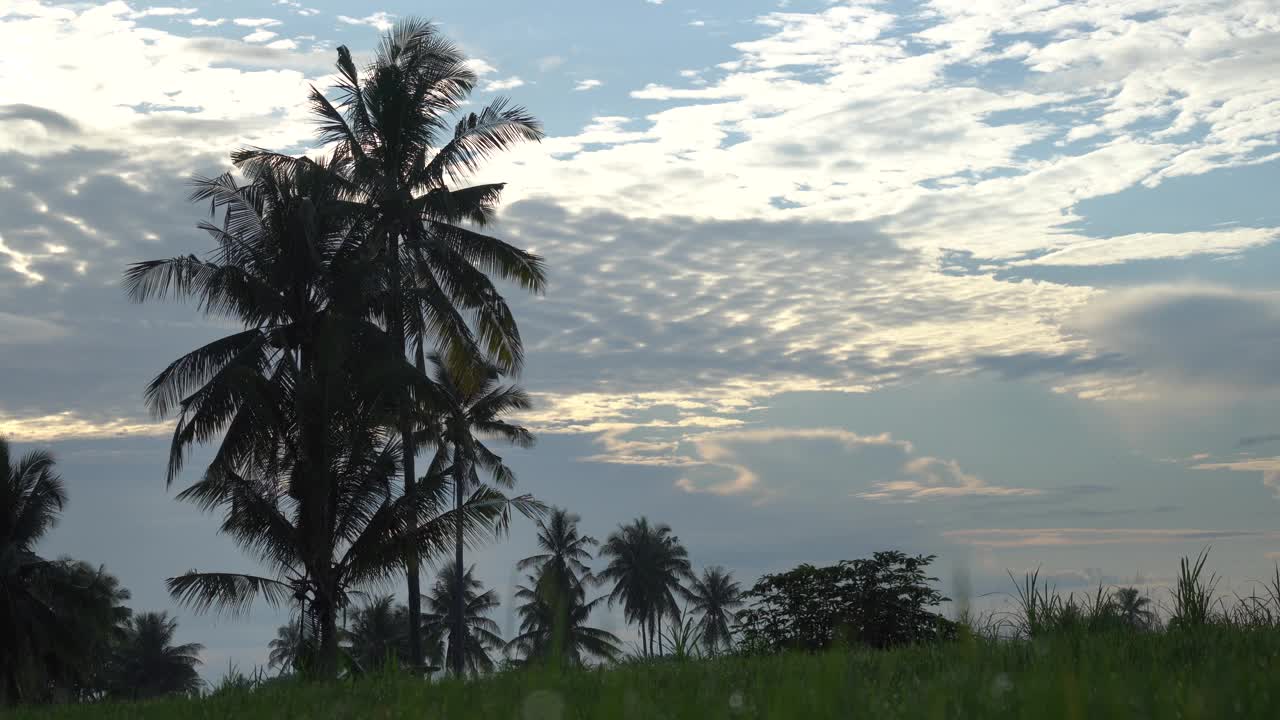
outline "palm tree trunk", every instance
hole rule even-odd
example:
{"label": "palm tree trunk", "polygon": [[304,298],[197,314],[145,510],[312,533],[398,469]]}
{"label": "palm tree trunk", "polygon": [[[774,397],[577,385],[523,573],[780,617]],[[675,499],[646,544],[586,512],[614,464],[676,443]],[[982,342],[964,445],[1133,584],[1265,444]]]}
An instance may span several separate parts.
{"label": "palm tree trunk", "polygon": [[664,654],[663,633],[661,625],[663,621],[664,613],[659,611],[657,619],[657,626],[658,630],[657,634],[658,646],[658,653],[660,657]]}
{"label": "palm tree trunk", "polygon": [[[408,635],[410,660],[415,669],[423,665],[423,649],[421,633],[421,596],[419,570],[420,563],[415,548],[406,549],[405,559],[407,582],[409,630]],[[389,234],[390,287],[391,291],[388,325],[394,345],[399,351],[401,359],[405,356],[406,346],[401,290],[400,239],[398,229]],[[416,455],[410,404],[406,393],[402,393],[399,411],[399,429],[402,438],[403,454],[403,483],[405,495],[411,493],[416,485],[415,463]]]}
{"label": "palm tree trunk", "polygon": [[646,621],[642,619],[640,623],[640,641],[642,651],[646,656],[648,653],[648,648],[646,628]]}
{"label": "palm tree trunk", "polygon": [[455,444],[454,455],[455,493],[455,543],[456,577],[453,634],[449,647],[457,646],[457,652],[453,654],[454,674],[459,677],[463,675],[465,664],[465,601],[463,541],[463,522],[462,513],[465,483],[467,472],[464,454]]}

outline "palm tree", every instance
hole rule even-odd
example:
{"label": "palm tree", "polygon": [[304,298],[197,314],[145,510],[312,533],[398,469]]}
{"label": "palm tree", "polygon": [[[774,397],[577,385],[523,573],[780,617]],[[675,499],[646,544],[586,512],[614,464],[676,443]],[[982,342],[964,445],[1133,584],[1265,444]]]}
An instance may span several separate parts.
{"label": "palm tree", "polygon": [[[423,627],[434,657],[444,656],[448,665],[456,669],[460,654],[465,659],[466,667],[473,673],[492,672],[495,665],[488,651],[501,649],[504,645],[498,624],[487,616],[499,606],[499,600],[494,590],[484,590],[481,582],[473,577],[474,566],[467,569],[461,578],[457,577],[456,565],[446,564],[442,568],[430,595],[426,597],[429,612],[424,618]],[[456,621],[459,605],[463,608],[462,623]],[[457,594],[459,586],[463,588],[462,603],[458,602]],[[464,634],[457,633],[460,625]]]}
{"label": "palm tree", "polygon": [[[371,239],[377,244],[386,274],[379,314],[388,329],[394,350],[403,358],[411,338],[421,358],[423,346],[433,344],[461,368],[485,354],[504,372],[518,372],[522,362],[522,343],[512,313],[486,273],[514,282],[530,292],[541,292],[546,278],[540,258],[463,225],[483,228],[493,217],[503,185],[494,183],[454,189],[450,184],[465,180],[487,156],[523,141],[540,140],[540,124],[524,110],[499,97],[480,112],[465,115],[451,128],[447,118],[461,109],[478,80],[461,52],[428,22],[406,18],[385,34],[372,62],[362,77],[345,46],[338,48],[336,101],[312,87],[311,99],[323,143],[335,145],[344,161],[340,168],[350,201],[363,205],[370,219]],[[412,394],[406,384],[400,396],[398,426],[405,452],[403,474],[406,493],[411,491],[416,479]],[[410,647],[415,664],[421,663],[418,557],[406,556],[410,610]],[[251,148],[235,155],[238,164],[294,165],[303,160]]]}
{"label": "palm tree", "polygon": [[385,595],[374,599],[356,611],[348,636],[352,656],[362,670],[372,670],[390,663],[404,664],[409,662],[407,643],[407,622],[403,617],[407,610],[404,606],[396,603],[393,596]]}
{"label": "palm tree", "polygon": [[[430,357],[436,390],[436,411],[424,424],[435,429],[422,435],[423,442],[435,442],[438,446],[433,468],[440,472],[448,472],[452,479],[456,507],[460,506],[467,493],[483,487],[478,470],[488,471],[495,485],[513,487],[516,478],[511,468],[482,441],[486,438],[496,438],[524,448],[534,445],[534,437],[528,430],[504,419],[508,413],[530,408],[528,396],[517,386],[500,384],[497,370],[491,367],[471,374],[456,374],[438,354]],[[465,654],[469,647],[463,645],[461,654],[451,656],[451,667],[456,674],[461,674],[466,663]],[[455,566],[462,569],[464,557],[462,536],[455,537]],[[461,635],[464,631],[460,624],[464,616],[460,605],[450,616],[458,626],[452,631]],[[460,586],[450,595],[456,603],[462,603],[465,594]],[[463,578],[457,569],[450,576],[460,583]]]}
{"label": "palm tree", "polygon": [[601,557],[609,558],[609,564],[598,576],[603,580],[615,583],[608,599],[610,604],[622,603],[627,621],[640,624],[642,643],[646,653],[652,653],[656,642],[658,654],[663,652],[662,638],[658,630],[662,618],[678,612],[676,596],[687,594],[681,582],[692,574],[687,551],[666,524],[650,525],[647,518],[642,517],[610,534],[600,549]]}
{"label": "palm tree", "polygon": [[277,167],[264,164],[244,168],[250,182],[239,186],[230,176],[197,180],[193,199],[210,200],[223,224],[203,223],[217,247],[206,259],[191,256],[134,264],[126,274],[126,286],[135,301],[172,294],[196,298],[206,313],[232,317],[247,328],[174,360],[147,388],[147,404],[159,415],[180,411],[170,454],[168,481],[175,479],[189,446],[222,437],[218,450],[202,478],[178,496],[207,510],[224,509],[222,529],[273,571],[274,577],[192,571],[167,582],[172,595],[196,609],[242,610],[258,596],[277,606],[299,602],[310,620],[317,650],[312,670],[321,675],[336,674],[339,654],[337,616],[353,588],[385,581],[402,562],[406,547],[426,558],[443,551],[456,529],[475,541],[484,531],[504,531],[510,507],[530,512],[532,500],[477,492],[461,511],[447,512],[443,479],[396,494],[391,482],[400,466],[401,447],[390,431],[401,389],[409,386],[420,403],[435,391],[410,363],[391,352],[388,335],[367,317],[379,278],[371,269],[364,218],[344,211],[333,165],[342,161],[336,158]]}
{"label": "palm tree", "polygon": [[269,644],[268,668],[279,668],[280,675],[298,670],[313,649],[310,635],[300,617],[299,621],[288,623],[277,628],[277,637],[272,639]]}
{"label": "palm tree", "polygon": [[117,649],[117,666],[119,670],[117,693],[121,696],[136,700],[171,694],[189,694],[198,692],[203,685],[196,668],[202,663],[198,655],[203,649],[202,645],[195,643],[172,646],[178,625],[177,620],[164,613],[148,612],[133,617],[127,627],[123,641]]}
{"label": "palm tree", "polygon": [[599,544],[594,537],[580,534],[578,528],[581,517],[562,508],[552,508],[547,518],[537,520],[537,547],[542,552],[522,559],[517,565],[518,570],[534,569],[540,583],[550,582],[554,587],[566,594],[574,587],[584,584],[595,584],[596,580],[587,563],[592,557],[592,549]]}
{"label": "palm tree", "polygon": [[700,577],[691,578],[688,589],[688,595],[692,605],[692,611],[697,614],[696,627],[700,642],[708,654],[715,654],[720,648],[728,649],[732,642],[730,624],[735,610],[743,605],[742,592],[739,583],[733,580],[733,574],[718,565],[705,569]]}
{"label": "palm tree", "polygon": [[520,620],[520,633],[508,643],[508,648],[514,651],[525,661],[552,661],[571,666],[581,666],[586,658],[609,661],[617,658],[621,653],[621,641],[611,633],[588,625],[590,613],[608,597],[600,597],[588,603],[582,582],[576,584],[568,594],[554,597],[547,591],[548,581],[537,575],[528,575],[526,585],[517,586],[515,599],[522,602],[517,609]]}
{"label": "palm tree", "polygon": [[133,611],[123,604],[131,598],[131,593],[104,567],[62,557],[53,566],[63,590],[52,594],[49,600],[66,631],[78,640],[75,661],[66,665],[67,674],[61,679],[63,687],[72,697],[82,700],[96,700],[111,690],[115,668],[115,650],[126,638]]}
{"label": "palm tree", "polygon": [[1136,629],[1147,629],[1154,625],[1157,616],[1151,608],[1151,598],[1140,595],[1137,588],[1128,587],[1116,589],[1113,598],[1115,606],[1124,622],[1130,627]]}
{"label": "palm tree", "polygon": [[71,639],[63,629],[60,619],[46,600],[50,582],[66,587],[53,565],[35,554],[35,545],[55,524],[68,499],[61,479],[54,470],[54,459],[49,453],[36,450],[28,453],[12,464],[9,442],[0,436],[0,701],[17,702],[35,690],[57,661],[56,651]]}

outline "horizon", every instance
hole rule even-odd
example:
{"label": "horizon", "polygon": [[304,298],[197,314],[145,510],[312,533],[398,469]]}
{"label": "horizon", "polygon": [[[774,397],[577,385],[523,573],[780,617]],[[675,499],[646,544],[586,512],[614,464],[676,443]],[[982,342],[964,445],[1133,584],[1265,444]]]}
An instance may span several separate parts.
{"label": "horizon", "polygon": [[[1137,0],[1005,8],[1001,2],[639,0],[602,4],[571,0],[562,14],[501,2],[502,22],[474,3],[438,2],[431,18],[468,53],[480,81],[468,110],[505,95],[543,121],[546,139],[487,160],[474,180],[507,183],[494,234],[546,258],[551,279],[543,297],[510,296],[528,354],[519,382],[536,401],[520,418],[539,438],[534,449],[505,451],[522,491],[581,515],[583,530],[598,538],[639,515],[671,525],[698,568],[724,564],[743,582],[802,563],[827,564],[890,549],[934,555],[943,594],[1008,592],[1013,575],[1039,568],[1065,592],[1103,585],[1165,588],[1180,558],[1212,545],[1209,567],[1243,589],[1280,562],[1280,369],[1280,243],[1280,4]],[[204,676],[265,664],[267,644],[288,613],[258,605],[242,619],[197,615],[171,602],[161,581],[191,568],[249,570],[255,564],[218,532],[216,519],[174,499],[210,456],[205,446],[169,490],[163,476],[174,419],[149,417],[141,392],[170,360],[234,326],[181,303],[130,304],[119,280],[128,262],[206,250],[205,206],[188,202],[187,178],[229,170],[229,152],[247,144],[290,153],[317,152],[306,87],[329,88],[339,44],[364,64],[388,24],[416,11],[400,0],[360,13],[334,2],[59,3],[18,0],[0,16],[0,368],[0,431],[18,451],[51,448],[70,492],[68,508],[39,551],[103,564],[132,591],[135,610],[169,610],[181,619],[179,641],[205,644]],[[515,563],[533,540],[533,524],[519,519],[506,540],[470,554],[480,578],[503,596],[496,618],[510,636]],[[634,638],[617,610],[599,615],[598,625]]]}

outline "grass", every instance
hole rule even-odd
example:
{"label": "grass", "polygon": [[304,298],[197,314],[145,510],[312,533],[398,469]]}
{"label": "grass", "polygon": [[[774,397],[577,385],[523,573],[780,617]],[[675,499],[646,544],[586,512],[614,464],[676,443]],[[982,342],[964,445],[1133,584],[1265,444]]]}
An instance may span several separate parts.
{"label": "grass", "polygon": [[272,684],[254,691],[235,691],[197,700],[169,700],[137,704],[70,706],[18,710],[7,716],[16,720],[103,720],[325,718],[564,720],[575,718],[664,719],[699,718],[1177,718],[1280,717],[1280,630],[1218,626],[1163,633],[1081,633],[1002,642],[971,637],[942,646],[893,650],[833,652],[825,655],[632,664],[612,669],[564,673],[512,672],[469,683],[425,683],[392,676],[322,685]]}

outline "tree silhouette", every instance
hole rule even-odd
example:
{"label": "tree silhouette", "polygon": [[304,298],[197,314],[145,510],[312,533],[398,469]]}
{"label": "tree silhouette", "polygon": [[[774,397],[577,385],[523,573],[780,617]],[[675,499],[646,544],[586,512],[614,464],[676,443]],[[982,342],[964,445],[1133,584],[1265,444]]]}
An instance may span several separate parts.
{"label": "tree silhouette", "polygon": [[1117,588],[1113,596],[1115,606],[1121,617],[1128,626],[1135,629],[1147,629],[1153,626],[1156,620],[1155,612],[1151,608],[1151,598],[1141,595],[1136,587]]}
{"label": "tree silhouette", "polygon": [[408,623],[404,616],[407,612],[407,607],[396,603],[392,595],[386,595],[374,599],[355,611],[348,634],[351,655],[363,670],[375,670],[391,662],[405,664],[410,662],[407,639]]}
{"label": "tree silhouette", "polygon": [[194,643],[173,646],[173,642],[178,626],[177,620],[162,612],[148,612],[134,616],[128,624],[122,641],[116,651],[117,678],[116,683],[116,694],[133,700],[151,698],[171,694],[188,694],[197,692],[204,686],[196,668],[202,663],[198,657],[204,646]]}
{"label": "tree silhouette", "polygon": [[300,616],[298,621],[291,622],[278,628],[276,637],[269,642],[268,668],[278,668],[281,674],[298,671],[308,656],[314,651],[312,639]]}
{"label": "tree silhouette", "polygon": [[[461,51],[429,23],[409,17],[386,32],[369,67],[361,75],[345,46],[339,48],[334,102],[313,87],[310,98],[322,143],[335,145],[343,162],[334,169],[342,175],[348,201],[362,205],[370,223],[368,231],[384,272],[377,314],[385,323],[394,351],[402,358],[411,340],[421,358],[424,346],[435,345],[459,368],[486,356],[506,373],[520,370],[523,347],[514,318],[488,273],[540,293],[546,278],[540,258],[463,225],[483,228],[492,218],[502,190],[501,183],[454,188],[449,185],[464,180],[486,158],[519,142],[541,139],[540,124],[526,112],[500,97],[478,113],[465,114],[450,131],[448,117],[462,109],[477,80]],[[415,484],[414,395],[409,384],[403,384],[399,397],[398,428],[405,451],[403,475],[406,492]],[[414,664],[422,662],[419,616],[419,558],[406,556],[409,592],[410,644]],[[236,155],[239,164],[295,165],[303,160],[252,148]]]}
{"label": "tree silhouette", "polygon": [[508,643],[508,648],[516,652],[525,662],[534,661],[553,662],[571,666],[580,666],[586,658],[601,660],[614,660],[621,654],[620,640],[611,633],[588,625],[591,613],[607,596],[586,602],[585,589],[581,583],[576,584],[567,595],[552,596],[546,589],[548,585],[535,575],[529,575],[525,585],[518,585],[514,598],[522,603],[516,608],[520,621],[520,633]]}
{"label": "tree silhouette", "polygon": [[696,616],[695,626],[700,642],[707,653],[714,654],[721,649],[728,649],[732,642],[731,628],[734,612],[744,604],[740,584],[733,580],[732,573],[719,566],[704,569],[701,576],[691,579],[688,587],[691,609]]}
{"label": "tree silhouette", "polygon": [[598,575],[602,580],[614,583],[609,598],[610,605],[621,603],[628,621],[640,624],[643,648],[647,654],[664,652],[659,626],[663,618],[678,611],[677,596],[687,594],[681,582],[692,573],[687,551],[666,524],[652,525],[642,517],[610,534],[600,549],[600,556],[609,559],[608,566]]}
{"label": "tree silhouette", "polygon": [[[504,645],[498,624],[488,616],[500,603],[494,590],[485,590],[481,582],[473,577],[473,568],[468,568],[461,578],[457,577],[455,564],[445,564],[426,599],[428,611],[424,618],[424,634],[434,657],[445,657],[448,666],[456,668],[460,654],[465,661],[465,668],[473,673],[490,672],[496,667],[489,651],[500,650]],[[462,601],[458,603],[458,587],[463,587]],[[460,605],[462,609],[462,621],[458,623],[457,614]]]}

